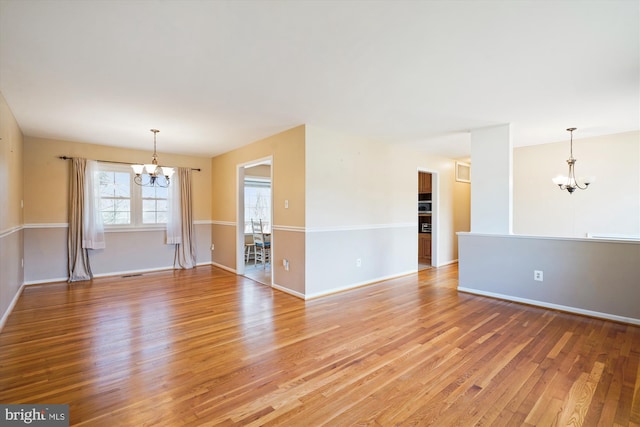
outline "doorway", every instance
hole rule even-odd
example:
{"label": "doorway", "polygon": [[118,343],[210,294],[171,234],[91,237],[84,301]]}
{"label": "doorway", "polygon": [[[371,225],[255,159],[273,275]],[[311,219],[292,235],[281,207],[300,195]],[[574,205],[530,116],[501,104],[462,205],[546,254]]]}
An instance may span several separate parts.
{"label": "doorway", "polygon": [[260,225],[262,232],[270,237],[271,233],[273,211],[272,206],[272,157],[261,159],[238,166],[238,180],[237,243],[237,273],[271,287],[273,281],[272,274],[271,261],[265,262],[259,262],[261,258],[256,256],[257,249],[253,237],[253,229],[252,221]]}
{"label": "doorway", "polygon": [[436,265],[436,254],[435,247],[437,228],[437,174],[428,171],[418,170],[418,191],[417,198],[418,210],[417,214],[418,218],[418,252],[417,256],[418,260],[418,270],[426,269]]}

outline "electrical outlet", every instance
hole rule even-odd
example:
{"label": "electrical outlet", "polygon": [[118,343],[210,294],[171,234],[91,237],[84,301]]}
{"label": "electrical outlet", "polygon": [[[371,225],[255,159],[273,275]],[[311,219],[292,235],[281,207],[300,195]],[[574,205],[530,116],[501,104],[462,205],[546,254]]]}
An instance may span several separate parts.
{"label": "electrical outlet", "polygon": [[287,259],[283,259],[283,266],[285,271],[289,271],[289,260]]}
{"label": "electrical outlet", "polygon": [[543,271],[539,270],[534,270],[534,280],[537,281],[543,281]]}
{"label": "electrical outlet", "polygon": [[214,244],[211,244],[211,251],[214,251]]}
{"label": "electrical outlet", "polygon": [[361,267],[362,263],[361,258],[357,258],[356,261],[356,265],[357,267]]}

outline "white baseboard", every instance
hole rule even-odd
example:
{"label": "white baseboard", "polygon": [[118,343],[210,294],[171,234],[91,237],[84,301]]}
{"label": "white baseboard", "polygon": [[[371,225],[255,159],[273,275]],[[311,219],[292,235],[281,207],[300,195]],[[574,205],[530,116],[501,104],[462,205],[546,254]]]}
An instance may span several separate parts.
{"label": "white baseboard", "polygon": [[278,285],[274,283],[271,287],[278,290],[296,297],[304,300],[305,299],[305,295],[299,292],[290,289],[280,285]]}
{"label": "white baseboard", "polygon": [[12,300],[7,308],[7,309],[0,320],[0,332],[1,332],[8,318],[15,306],[24,289],[25,285],[24,282],[19,288]]}
{"label": "white baseboard", "polygon": [[45,284],[53,283],[66,282],[68,281],[68,277],[62,277],[58,278],[54,278],[46,279],[31,281],[27,281],[23,284],[26,286]]}
{"label": "white baseboard", "polygon": [[213,266],[217,267],[230,272],[237,274],[237,272],[236,270],[226,266],[212,261],[210,264]]}
{"label": "white baseboard", "polygon": [[619,322],[631,324],[640,326],[640,319],[631,318],[617,315],[589,310],[573,307],[561,305],[535,300],[490,292],[463,287],[458,287],[459,291],[467,293],[521,303],[570,313],[577,314]]}
{"label": "white baseboard", "polygon": [[[94,274],[93,278],[98,278],[120,276],[128,275],[141,274],[153,272],[157,272],[169,270],[173,270],[175,268],[172,266],[166,266],[162,267],[158,267],[146,269],[142,269],[121,271],[104,273]],[[29,281],[24,283],[26,286],[43,284],[63,282],[67,282],[69,277],[61,277],[59,278],[53,278],[41,280]],[[196,266],[202,266],[211,265],[211,262],[197,263]]]}
{"label": "white baseboard", "polygon": [[408,275],[417,273],[418,272],[417,268],[404,272],[387,276],[384,276],[365,281],[349,284],[341,287],[333,288],[328,290],[315,293],[311,294],[305,294],[304,299],[307,300],[321,297],[337,293],[346,291],[384,281],[389,280]]}

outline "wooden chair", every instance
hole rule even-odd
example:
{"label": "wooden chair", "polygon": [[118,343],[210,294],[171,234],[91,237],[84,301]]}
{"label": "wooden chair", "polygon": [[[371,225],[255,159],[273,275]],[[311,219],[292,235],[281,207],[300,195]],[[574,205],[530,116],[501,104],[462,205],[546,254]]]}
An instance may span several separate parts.
{"label": "wooden chair", "polygon": [[261,220],[255,221],[252,218],[251,222],[252,224],[253,240],[255,245],[255,249],[254,266],[259,262],[263,263],[263,267],[270,262],[270,235],[264,233]]}

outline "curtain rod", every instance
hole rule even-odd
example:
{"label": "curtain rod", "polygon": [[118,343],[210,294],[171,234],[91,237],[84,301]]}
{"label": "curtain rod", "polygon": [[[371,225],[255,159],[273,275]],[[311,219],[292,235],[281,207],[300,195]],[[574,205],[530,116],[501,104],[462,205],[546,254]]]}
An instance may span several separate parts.
{"label": "curtain rod", "polygon": [[[123,164],[128,165],[132,165],[135,163],[117,161],[97,160],[98,162],[107,163]],[[59,156],[59,159],[65,160],[69,160],[74,159],[71,157],[63,156]],[[201,171],[201,169],[199,168],[191,168],[192,171]]]}

